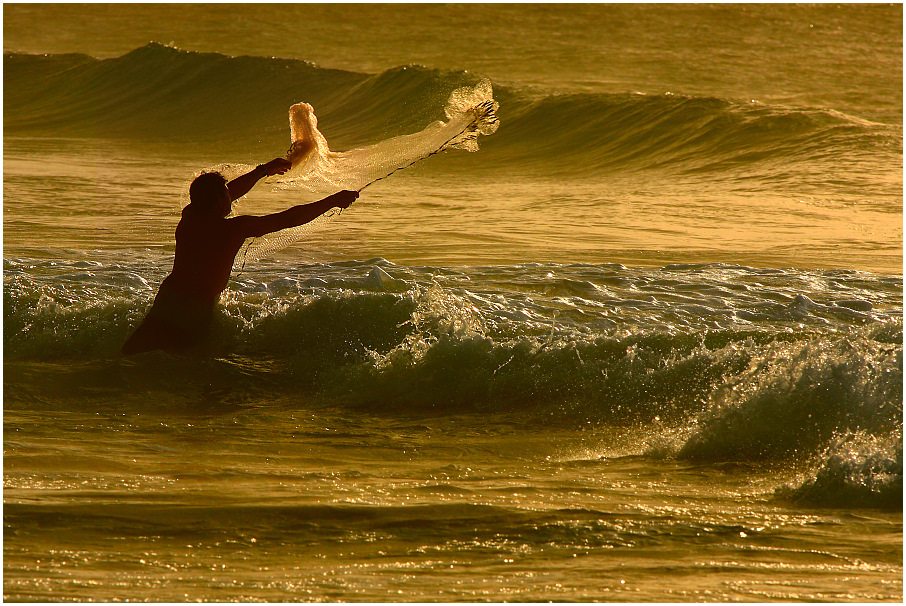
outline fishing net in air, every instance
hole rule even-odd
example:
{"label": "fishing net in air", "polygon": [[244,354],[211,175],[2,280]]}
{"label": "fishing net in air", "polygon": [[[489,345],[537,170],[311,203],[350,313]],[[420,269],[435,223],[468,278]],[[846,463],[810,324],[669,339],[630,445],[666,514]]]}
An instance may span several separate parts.
{"label": "fishing net in air", "polygon": [[[317,127],[318,122],[312,106],[306,103],[298,103],[289,108],[289,116],[292,142],[287,157],[292,163],[292,169],[282,176],[269,179],[279,187],[286,189],[304,190],[315,198],[324,197],[341,190],[360,191],[375,182],[381,180],[426,158],[448,149],[478,150],[478,136],[493,134],[500,124],[496,114],[499,104],[493,100],[491,81],[484,79],[473,87],[463,87],[453,91],[444,108],[446,121],[438,120],[416,133],[390,138],[375,144],[342,152],[331,151],[325,138]],[[333,209],[319,221],[288,229],[251,240],[244,252],[237,260],[237,266],[280,249],[301,238],[312,225],[329,219],[339,211]]]}

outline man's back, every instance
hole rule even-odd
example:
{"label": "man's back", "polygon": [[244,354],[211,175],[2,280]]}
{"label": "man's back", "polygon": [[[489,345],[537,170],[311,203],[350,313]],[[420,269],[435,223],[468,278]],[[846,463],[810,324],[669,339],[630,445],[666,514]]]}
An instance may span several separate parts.
{"label": "man's back", "polygon": [[228,283],[233,262],[245,239],[248,235],[243,228],[245,222],[238,219],[228,219],[205,216],[197,216],[184,212],[176,230],[176,250],[173,270],[169,279],[173,287],[185,295],[206,303],[215,304]]}

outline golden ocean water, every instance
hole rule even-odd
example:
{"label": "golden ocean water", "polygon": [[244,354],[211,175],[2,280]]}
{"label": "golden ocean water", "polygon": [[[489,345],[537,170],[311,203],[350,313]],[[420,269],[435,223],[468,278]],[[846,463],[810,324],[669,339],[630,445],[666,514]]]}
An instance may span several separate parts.
{"label": "golden ocean water", "polygon": [[[417,5],[79,5],[6,4],[4,9],[4,599],[14,601],[902,601],[902,5]],[[329,148],[372,168],[379,149],[408,166],[367,187],[351,208],[269,247],[249,247],[223,295],[207,354],[118,356],[119,347],[144,316],[173,259],[173,233],[193,175],[215,166],[234,172],[284,154],[290,144],[289,107],[309,102]],[[429,137],[398,139],[450,119],[450,95],[486,80],[491,85],[500,127],[478,136],[478,151],[436,150]],[[263,214],[315,199],[314,178],[300,174],[262,183],[234,206],[237,213]]]}

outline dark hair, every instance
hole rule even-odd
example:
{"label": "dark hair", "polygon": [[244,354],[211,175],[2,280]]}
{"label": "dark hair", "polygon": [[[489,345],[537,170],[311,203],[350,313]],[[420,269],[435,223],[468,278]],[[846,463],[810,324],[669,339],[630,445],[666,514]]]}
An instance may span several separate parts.
{"label": "dark hair", "polygon": [[214,171],[210,172],[204,172],[197,176],[191,184],[189,190],[190,201],[197,206],[209,209],[218,198],[227,182],[224,176],[218,172]]}

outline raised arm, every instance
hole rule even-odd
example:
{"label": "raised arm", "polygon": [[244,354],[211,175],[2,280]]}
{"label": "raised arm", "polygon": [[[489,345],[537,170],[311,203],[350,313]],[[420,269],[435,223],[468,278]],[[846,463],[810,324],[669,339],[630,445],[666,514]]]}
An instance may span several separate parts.
{"label": "raised arm", "polygon": [[281,212],[263,216],[240,216],[229,220],[237,226],[245,237],[257,237],[280,230],[305,224],[313,220],[334,207],[347,208],[358,196],[358,192],[343,190],[317,202],[296,206]]}
{"label": "raised arm", "polygon": [[227,186],[230,196],[232,202],[248,193],[257,182],[262,178],[273,175],[285,173],[291,166],[290,161],[284,158],[275,158],[274,160],[258,166],[251,171],[229,182]]}

